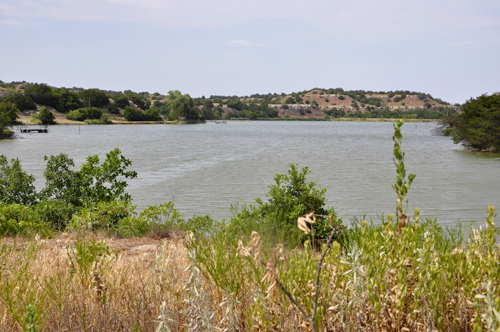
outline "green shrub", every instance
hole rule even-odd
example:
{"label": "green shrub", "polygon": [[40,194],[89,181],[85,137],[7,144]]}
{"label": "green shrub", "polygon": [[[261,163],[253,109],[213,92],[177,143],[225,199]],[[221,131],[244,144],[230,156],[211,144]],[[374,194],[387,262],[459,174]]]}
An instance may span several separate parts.
{"label": "green shrub", "polygon": [[130,214],[119,222],[118,227],[119,234],[124,237],[142,237],[150,232],[153,225],[148,219],[132,214]]}
{"label": "green shrub", "polygon": [[38,114],[37,115],[33,115],[34,118],[40,120],[42,124],[46,125],[51,124],[55,124],[55,117],[51,111],[49,110],[44,106],[43,105],[40,109]]}
{"label": "green shrub", "polygon": [[466,147],[480,150],[500,152],[500,94],[497,93],[490,96],[483,95],[468,101],[462,106],[462,113],[452,122],[456,122],[454,126],[455,134],[453,137],[454,143],[461,143]]}
{"label": "green shrub", "polygon": [[203,216],[194,216],[193,218],[189,219],[180,227],[182,231],[191,232],[195,234],[200,234],[202,235],[207,234],[211,234],[215,231],[219,230],[224,227],[225,224],[219,222],[214,219],[209,215]]}
{"label": "green shrub", "polygon": [[[163,237],[168,235],[170,231],[194,231],[197,226],[195,222],[200,220],[186,223],[182,218],[183,215],[177,210],[172,202],[166,202],[159,205],[149,206],[139,214],[131,213],[126,217],[121,220],[118,224],[118,229],[121,235],[128,237],[133,236],[143,236],[151,232],[158,237]],[[205,226],[202,225],[202,230],[209,223],[205,220]]]}
{"label": "green shrub", "polygon": [[[325,197],[326,189],[316,189],[313,182],[306,183],[307,167],[303,168],[300,173],[297,169],[297,165],[292,165],[287,174],[277,174],[275,178],[275,184],[269,187],[271,191],[266,195],[270,200],[265,204],[260,198],[256,199],[258,206],[251,206],[243,209],[230,220],[228,227],[228,231],[238,237],[242,235],[249,235],[254,230],[262,236],[264,242],[281,243],[294,246],[309,238],[323,239],[330,234],[329,219],[321,216],[331,216],[335,226],[340,224],[341,220],[337,220],[334,209],[325,207]],[[310,234],[306,235],[297,228],[297,218],[308,213],[313,213],[321,215],[313,226]],[[338,240],[342,237],[342,232],[338,232]]]}
{"label": "green shrub", "polygon": [[49,236],[51,233],[50,229],[39,220],[31,207],[25,205],[15,204],[7,204],[0,202],[0,236],[31,236],[37,234],[44,237]]}
{"label": "green shrub", "polygon": [[23,171],[19,159],[11,159],[10,165],[5,155],[0,155],[0,201],[2,201],[9,204],[14,203],[28,205],[34,205],[38,199],[38,194],[34,185],[35,179],[33,175],[29,175]]}
{"label": "green shrub", "polygon": [[67,119],[75,121],[84,121],[85,119],[85,114],[81,114],[83,113],[79,111],[81,110],[71,110],[66,116]]}
{"label": "green shrub", "polygon": [[80,209],[77,213],[73,214],[72,218],[68,224],[68,230],[73,231],[91,231],[100,230],[115,231],[119,226],[120,221],[129,216],[136,207],[125,201],[112,201],[108,202],[102,201],[94,205]]}
{"label": "green shrub", "polygon": [[33,212],[36,217],[36,220],[41,223],[52,229],[62,231],[66,228],[73,215],[76,211],[76,208],[70,203],[57,199],[52,200],[44,200],[38,203],[32,207]]}

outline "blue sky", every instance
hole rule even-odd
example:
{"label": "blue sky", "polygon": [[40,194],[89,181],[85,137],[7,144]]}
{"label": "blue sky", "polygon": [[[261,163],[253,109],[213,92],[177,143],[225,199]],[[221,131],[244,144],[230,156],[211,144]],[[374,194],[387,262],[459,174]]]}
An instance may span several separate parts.
{"label": "blue sky", "polygon": [[415,1],[399,0],[364,1],[282,0],[235,1],[223,0],[0,0],[0,79],[6,82],[14,81],[42,82],[57,86],[157,92],[164,93],[177,89],[194,97],[214,95],[248,95],[254,93],[294,92],[315,87],[374,90],[405,90],[425,92],[453,103],[462,103],[473,96],[500,91],[500,1],[428,0]]}

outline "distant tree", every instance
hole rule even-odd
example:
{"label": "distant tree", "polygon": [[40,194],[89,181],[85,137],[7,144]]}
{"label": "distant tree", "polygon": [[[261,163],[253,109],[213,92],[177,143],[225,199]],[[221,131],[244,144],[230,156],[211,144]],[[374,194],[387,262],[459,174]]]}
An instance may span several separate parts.
{"label": "distant tree", "polygon": [[108,108],[109,113],[114,114],[119,114],[119,107],[116,103],[116,102],[112,103],[111,103]]}
{"label": "distant tree", "polygon": [[29,96],[36,103],[53,107],[57,107],[59,102],[59,96],[55,92],[53,88],[45,84],[34,84],[28,86],[25,90],[25,94]]}
{"label": "distant tree", "polygon": [[339,95],[338,98],[339,100],[343,100],[346,98],[342,95]]}
{"label": "distant tree", "polygon": [[42,106],[39,111],[39,114],[35,117],[40,120],[42,124],[46,125],[49,124],[54,124],[55,122],[55,117],[51,111],[49,110],[44,106]]}
{"label": "distant tree", "polygon": [[149,108],[143,113],[145,113],[145,117],[146,117],[148,121],[161,121],[162,119],[158,110],[154,108]]}
{"label": "distant tree", "polygon": [[490,96],[482,95],[475,99],[471,99],[462,106],[462,114],[458,115],[454,128],[455,135],[453,137],[454,143],[460,143],[467,147],[484,151],[488,150],[500,152],[500,94],[494,94]]}
{"label": "distant tree", "polygon": [[[15,123],[18,118],[18,115],[19,111],[13,103],[9,102],[4,102],[0,101],[0,135],[4,134],[6,130],[6,128],[11,126]],[[6,134],[11,134],[11,133],[8,129]]]}
{"label": "distant tree", "polygon": [[217,119],[217,117],[215,113],[213,108],[206,108],[206,107],[202,110],[204,118],[208,120],[213,120]]}
{"label": "distant tree", "polygon": [[14,104],[16,108],[22,111],[25,110],[34,110],[36,109],[36,105],[33,101],[30,96],[20,92],[16,92],[4,99]]}
{"label": "distant tree", "polygon": [[129,106],[126,106],[124,112],[124,116],[127,121],[145,121],[146,119],[146,117],[143,111],[135,109]]}
{"label": "distant tree", "polygon": [[71,110],[67,116],[66,114],[66,118],[70,120],[77,121],[84,121],[85,119],[85,114],[83,114],[79,111],[81,110],[72,110],[72,112]]}
{"label": "distant tree", "polygon": [[146,110],[150,104],[149,102],[144,99],[141,95],[137,94],[128,94],[127,97],[130,101],[132,101],[135,105],[143,110]]}
{"label": "distant tree", "polygon": [[93,107],[89,107],[91,108],[84,108],[84,109],[86,113],[86,119],[99,119],[102,117],[103,111],[101,108]]}
{"label": "distant tree", "polygon": [[214,107],[213,103],[210,99],[206,99],[205,101],[204,99],[203,106],[206,108],[212,108]]}
{"label": "distant tree", "polygon": [[55,108],[58,112],[66,113],[72,110],[75,110],[84,106],[78,94],[72,91],[70,91],[64,88],[54,89],[54,93],[58,98],[58,102]]}
{"label": "distant tree", "polygon": [[183,94],[178,90],[173,91],[169,91],[167,97],[167,101],[170,112],[168,116],[169,120],[177,120],[181,117],[183,117],[187,120],[199,120],[200,118],[199,109],[195,108],[193,99],[191,98],[189,94]]}
{"label": "distant tree", "polygon": [[122,108],[123,109],[127,106],[129,106],[129,100],[126,95],[121,94],[114,97],[114,100],[118,107]]}
{"label": "distant tree", "polygon": [[426,101],[427,99],[427,95],[423,93],[420,93],[416,96],[421,100]]}
{"label": "distant tree", "polygon": [[81,92],[80,93],[80,98],[82,99],[84,106],[89,107],[102,107],[108,104],[109,104],[109,100],[108,96],[104,92],[97,89],[88,89]]}
{"label": "distant tree", "polygon": [[389,91],[387,95],[389,99],[390,98],[393,98],[395,94],[394,92],[390,91]]}
{"label": "distant tree", "polygon": [[288,97],[285,102],[285,104],[296,104],[296,102],[292,97]]}

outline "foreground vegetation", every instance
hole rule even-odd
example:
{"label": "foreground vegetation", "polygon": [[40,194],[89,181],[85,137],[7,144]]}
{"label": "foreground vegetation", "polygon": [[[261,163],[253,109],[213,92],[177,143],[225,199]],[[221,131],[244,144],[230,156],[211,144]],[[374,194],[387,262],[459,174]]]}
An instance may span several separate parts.
{"label": "foreground vegetation", "polygon": [[[101,165],[97,157],[89,157],[79,170],[72,170],[72,162],[66,154],[47,158],[46,187],[39,192],[29,185],[32,178],[25,174],[16,160],[9,162],[3,159],[0,171],[1,229],[4,235],[25,236],[16,240],[5,238],[0,253],[0,330],[5,331],[196,331],[217,330],[254,331],[355,331],[496,331],[500,329],[500,280],[498,235],[493,207],[488,207],[485,222],[445,230],[434,220],[420,220],[418,208],[409,215],[406,197],[416,176],[406,174],[401,143],[401,122],[395,125],[394,146],[396,213],[383,216],[380,224],[354,219],[349,227],[345,227],[333,209],[325,206],[324,189],[317,189],[314,183],[307,182],[307,168],[300,170],[293,165],[287,174],[278,174],[270,188],[267,202],[257,199],[255,205],[242,210],[229,220],[218,222],[207,216],[195,217],[186,221],[171,203],[149,207],[140,213],[135,213],[125,189],[127,184],[118,177],[135,177],[135,172],[125,170],[131,164],[118,150],[112,151]],[[133,255],[115,251],[110,242],[133,236],[163,238],[154,254]],[[16,192],[13,183],[24,183],[23,191]]]}

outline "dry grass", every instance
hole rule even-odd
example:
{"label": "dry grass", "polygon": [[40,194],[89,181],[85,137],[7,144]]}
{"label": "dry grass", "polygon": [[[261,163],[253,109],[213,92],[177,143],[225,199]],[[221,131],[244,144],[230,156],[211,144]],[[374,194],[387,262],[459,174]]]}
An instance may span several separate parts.
{"label": "dry grass", "polygon": [[[26,331],[27,306],[32,304],[36,307],[35,323],[38,331],[203,331],[211,330],[266,331],[311,331],[311,325],[269,277],[271,271],[310,313],[319,254],[311,249],[267,251],[253,238],[239,248],[232,246],[222,238],[200,240],[194,237],[187,239],[175,235],[163,240],[140,238],[124,239],[97,237],[99,241],[104,241],[111,251],[84,273],[80,265],[74,263],[78,241],[75,235],[61,235],[55,239],[26,241],[3,238],[0,254],[0,331]],[[344,253],[336,242],[325,258],[321,280],[317,324],[321,331],[473,331],[475,325],[486,329],[487,324],[478,322],[472,294],[484,294],[486,275],[479,275],[474,285],[446,285],[445,274],[439,274],[431,263],[427,273],[437,273],[431,280],[421,274],[427,258],[438,264],[443,271],[451,268],[445,266],[445,257],[462,257],[463,266],[457,267],[458,282],[466,282],[471,257],[498,265],[498,247],[489,254],[471,241],[465,242],[463,248],[446,253],[430,248],[426,259],[425,242],[419,255],[423,261],[417,262],[415,255],[420,249],[411,236],[411,229],[399,236],[387,227],[388,238],[380,241],[392,246],[392,252],[383,254],[376,252],[367,255],[355,247]],[[376,245],[377,233],[365,227],[360,234]],[[433,303],[433,294],[440,294],[436,299],[445,302]],[[267,261],[267,267],[262,267],[261,261]],[[423,299],[417,307],[415,299]],[[120,250],[116,257],[111,250]],[[421,288],[421,295],[413,296]],[[477,241],[482,241],[477,232]]]}

